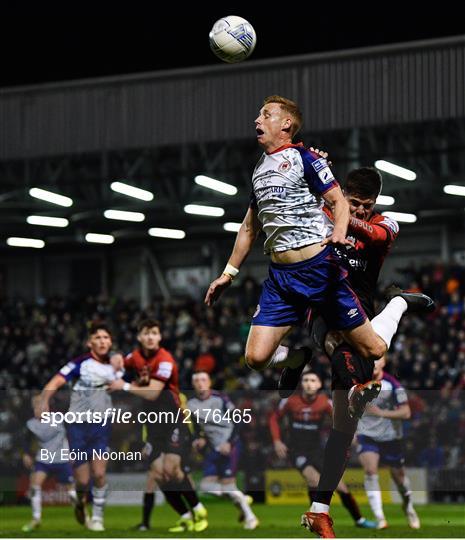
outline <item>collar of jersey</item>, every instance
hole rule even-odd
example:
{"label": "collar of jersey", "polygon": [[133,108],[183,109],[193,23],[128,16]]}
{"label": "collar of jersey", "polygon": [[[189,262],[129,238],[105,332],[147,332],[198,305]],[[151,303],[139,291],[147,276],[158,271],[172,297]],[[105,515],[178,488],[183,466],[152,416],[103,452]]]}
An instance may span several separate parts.
{"label": "collar of jersey", "polygon": [[143,361],[148,362],[155,358],[160,350],[160,348],[152,355],[148,357],[147,357],[143,354],[143,350],[140,346],[138,349],[140,356],[145,360]]}
{"label": "collar of jersey", "polygon": [[282,151],[288,148],[304,147],[302,146],[304,146],[302,142],[296,144],[290,143],[286,144],[269,153],[267,153],[267,155],[271,155]]}
{"label": "collar of jersey", "polygon": [[103,359],[101,358],[97,355],[92,352],[94,351],[90,351],[90,356],[96,361],[102,364],[108,363],[108,356],[104,357]]}

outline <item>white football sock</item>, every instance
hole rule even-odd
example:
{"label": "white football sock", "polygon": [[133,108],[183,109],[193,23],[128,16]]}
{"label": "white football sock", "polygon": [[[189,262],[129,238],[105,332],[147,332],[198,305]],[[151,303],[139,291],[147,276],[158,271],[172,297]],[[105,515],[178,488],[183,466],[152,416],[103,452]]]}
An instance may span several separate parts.
{"label": "white football sock", "polygon": [[32,515],[33,519],[39,521],[41,520],[42,502],[42,491],[40,486],[32,487],[31,503],[32,509]]}
{"label": "white football sock", "polygon": [[316,513],[325,513],[329,514],[329,505],[317,502],[313,502],[310,508],[310,511]]}
{"label": "white football sock", "polygon": [[376,334],[381,337],[386,344],[388,350],[389,348],[393,337],[397,331],[400,320],[403,314],[408,309],[408,303],[401,297],[397,296],[393,298],[379,314],[371,320],[371,324]]}
{"label": "white football sock", "polygon": [[75,489],[73,488],[72,488],[68,490],[68,496],[70,500],[71,503],[74,504],[77,502],[77,493]]}
{"label": "white football sock", "polygon": [[412,494],[410,482],[409,478],[405,475],[403,483],[397,486],[398,488],[399,493],[401,496],[403,500],[407,505],[407,508],[413,508],[413,506],[411,498]]}
{"label": "white football sock", "polygon": [[236,484],[228,484],[222,486],[224,495],[229,497],[233,502],[239,506],[244,514],[245,519],[248,520],[253,519],[255,516],[251,509],[250,505],[248,504],[246,495],[238,489]]}
{"label": "white football sock", "polygon": [[276,367],[278,368],[289,367],[293,369],[299,366],[304,362],[305,358],[304,351],[299,349],[295,350],[290,350],[287,346],[279,345],[270,360],[267,367]]}
{"label": "white football sock", "polygon": [[101,488],[92,487],[92,497],[93,501],[92,508],[92,519],[103,520],[104,507],[106,498],[107,488],[107,484]]}
{"label": "white football sock", "polygon": [[268,365],[275,367],[285,367],[287,359],[289,355],[289,348],[280,344],[272,356]]}
{"label": "white football sock", "polygon": [[200,502],[196,504],[193,508],[194,511],[198,511],[203,509],[205,508],[203,504],[203,503]]}
{"label": "white football sock", "polygon": [[365,474],[364,484],[368,499],[369,503],[373,513],[378,521],[385,519],[382,503],[382,499],[379,482],[379,475],[371,475]]}

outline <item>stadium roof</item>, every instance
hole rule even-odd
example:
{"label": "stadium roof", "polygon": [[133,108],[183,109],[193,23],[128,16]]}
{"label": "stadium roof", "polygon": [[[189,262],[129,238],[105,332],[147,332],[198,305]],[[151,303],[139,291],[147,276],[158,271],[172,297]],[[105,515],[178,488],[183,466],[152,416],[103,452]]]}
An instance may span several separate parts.
{"label": "stadium roof", "polygon": [[[245,210],[250,189],[250,174],[259,152],[253,139],[252,121],[263,96],[280,92],[301,102],[310,131],[303,132],[305,142],[329,149],[339,178],[355,165],[372,165],[376,160],[386,159],[415,171],[418,179],[410,182],[385,173],[384,193],[397,199],[393,210],[414,212],[425,221],[463,222],[465,199],[443,193],[444,184],[465,184],[465,125],[465,35],[451,38],[330,53],[248,62],[238,66],[223,66],[141,74],[0,90],[0,116],[3,133],[0,142],[0,218],[3,240],[10,236],[30,236],[45,239],[48,246],[79,245],[87,233],[113,233],[119,242],[144,241],[150,227],[171,227],[186,230],[188,237],[201,238],[211,235],[224,235],[223,222],[239,222]],[[236,185],[238,195],[223,195],[195,184],[194,177],[201,173]],[[153,201],[142,202],[110,190],[112,181],[122,181],[154,193]],[[63,208],[29,196],[30,188],[45,188],[73,199],[73,206]],[[225,217],[194,216],[184,212],[185,205],[195,203],[224,207]],[[147,218],[142,222],[124,222],[105,219],[103,212],[108,209],[143,212]],[[57,229],[26,223],[30,215],[68,218],[68,227]]]}

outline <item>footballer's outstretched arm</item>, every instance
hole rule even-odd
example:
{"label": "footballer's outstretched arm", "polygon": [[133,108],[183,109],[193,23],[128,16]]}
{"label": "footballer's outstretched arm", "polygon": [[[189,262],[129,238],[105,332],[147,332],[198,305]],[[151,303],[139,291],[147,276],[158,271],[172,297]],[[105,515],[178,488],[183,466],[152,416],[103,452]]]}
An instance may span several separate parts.
{"label": "footballer's outstretched arm", "polygon": [[400,405],[396,408],[392,410],[382,409],[375,405],[368,405],[366,408],[366,413],[369,415],[376,416],[393,420],[408,420],[411,416],[411,410],[409,404],[405,403]]}
{"label": "footballer's outstretched arm", "polygon": [[349,232],[359,239],[367,244],[374,246],[381,246],[390,245],[397,237],[399,229],[397,222],[396,221],[384,218],[384,226],[376,223],[370,223],[352,216],[351,215],[349,223]]}
{"label": "footballer's outstretched arm", "polygon": [[261,229],[260,223],[258,219],[258,212],[256,207],[251,205],[248,210],[237,234],[233,249],[224,273],[210,284],[205,299],[205,303],[210,306],[217,300],[222,293],[232,282],[233,276],[226,273],[228,266],[238,270],[245,260],[250,252],[257,237]]}
{"label": "footballer's outstretched arm", "polygon": [[43,412],[49,412],[49,403],[52,396],[63,386],[67,383],[66,378],[62,375],[58,373],[46,384],[41,393],[34,409],[35,416],[39,418]]}
{"label": "footballer's outstretched arm", "polygon": [[133,382],[126,382],[122,379],[116,379],[109,384],[107,391],[111,392],[119,390],[124,390],[134,395],[150,401],[155,401],[159,397],[165,386],[165,382],[161,380],[151,378],[149,384],[144,386],[140,386]]}

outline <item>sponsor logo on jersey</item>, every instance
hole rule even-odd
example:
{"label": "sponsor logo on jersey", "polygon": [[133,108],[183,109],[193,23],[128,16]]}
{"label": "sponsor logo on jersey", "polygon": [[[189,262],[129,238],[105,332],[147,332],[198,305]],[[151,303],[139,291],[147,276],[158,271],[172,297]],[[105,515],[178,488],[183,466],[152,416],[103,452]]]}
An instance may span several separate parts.
{"label": "sponsor logo on jersey", "polygon": [[358,315],[358,309],[356,308],[351,308],[347,313],[347,315],[351,318],[352,318]]}
{"label": "sponsor logo on jersey", "polygon": [[160,362],[158,369],[156,374],[161,377],[165,378],[169,378],[171,375],[173,366],[171,362]]}
{"label": "sponsor logo on jersey", "polygon": [[322,158],[320,158],[312,162],[312,166],[317,173],[324,169],[328,167],[326,159]]}
{"label": "sponsor logo on jersey", "polygon": [[278,170],[279,172],[283,173],[289,171],[292,167],[291,161],[285,160],[279,165]]}
{"label": "sponsor logo on jersey", "polygon": [[354,249],[350,246],[346,246],[346,250],[341,250],[335,247],[334,249],[338,257],[339,257],[345,261],[350,265],[352,269],[357,270],[366,271],[368,266],[368,261],[361,258],[351,258],[348,253],[348,249]]}
{"label": "sponsor logo on jersey", "polygon": [[287,191],[285,187],[281,186],[269,186],[271,187],[257,189],[255,193],[256,193],[256,197],[259,202],[263,201],[267,199],[285,199]]}
{"label": "sponsor logo on jersey", "polygon": [[321,170],[318,172],[318,176],[322,182],[323,184],[327,184],[335,180],[333,175],[329,167],[325,167],[325,168]]}
{"label": "sponsor logo on jersey", "polygon": [[68,362],[65,366],[61,368],[60,373],[61,375],[66,376],[76,367],[76,364],[73,362]]}
{"label": "sponsor logo on jersey", "polygon": [[407,394],[404,388],[400,387],[395,390],[396,399],[399,404],[405,403],[409,401],[408,400]]}

